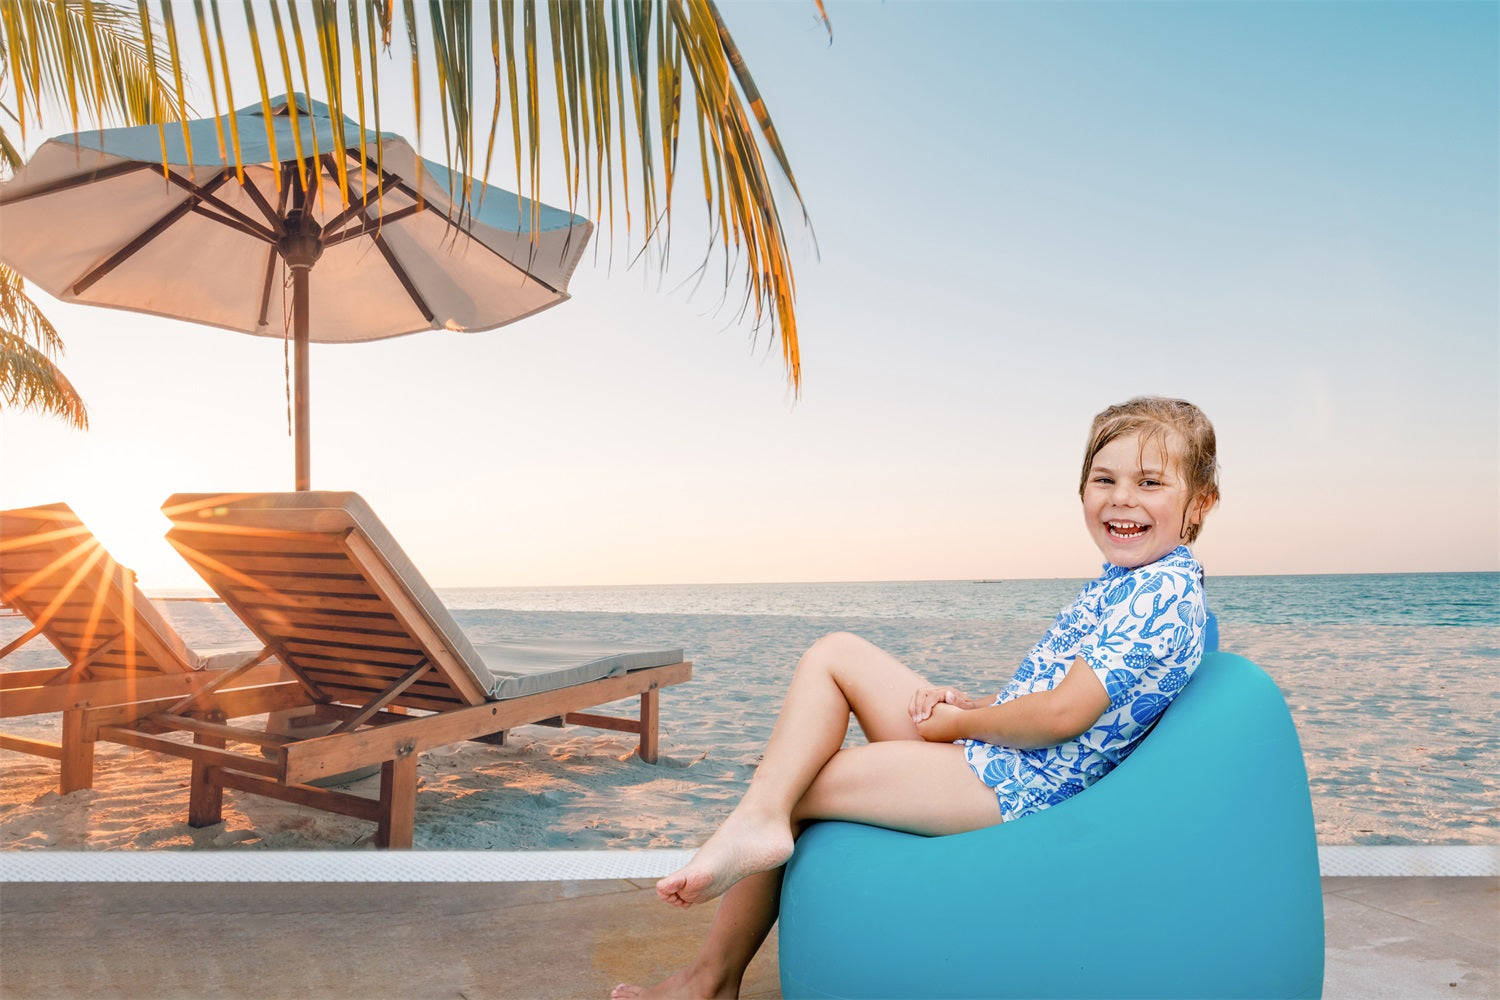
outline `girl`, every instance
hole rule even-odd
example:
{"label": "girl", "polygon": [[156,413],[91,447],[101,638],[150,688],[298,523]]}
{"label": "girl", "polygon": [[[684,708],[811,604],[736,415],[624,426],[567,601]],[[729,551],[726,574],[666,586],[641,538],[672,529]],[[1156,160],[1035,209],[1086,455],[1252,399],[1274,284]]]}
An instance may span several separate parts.
{"label": "girl", "polygon": [[[781,872],[801,825],[820,818],[856,821],[927,835],[958,833],[1021,818],[1081,792],[1129,754],[1192,674],[1202,656],[1206,617],[1201,568],[1187,548],[1218,498],[1215,434],[1204,414],[1186,401],[1139,397],[1094,418],[1079,487],[1086,529],[1106,559],[1103,574],[1083,588],[995,698],[985,703],[928,682],[879,648],[849,633],[836,633],[818,640],[800,660],[760,765],[741,802],[686,866],[656,884],[660,898],[681,908],[724,895],[706,940],[691,965],[650,989],[621,984],[611,997],[737,997],[742,974],[777,918]],[[852,712],[869,741],[866,745],[840,748]]]}

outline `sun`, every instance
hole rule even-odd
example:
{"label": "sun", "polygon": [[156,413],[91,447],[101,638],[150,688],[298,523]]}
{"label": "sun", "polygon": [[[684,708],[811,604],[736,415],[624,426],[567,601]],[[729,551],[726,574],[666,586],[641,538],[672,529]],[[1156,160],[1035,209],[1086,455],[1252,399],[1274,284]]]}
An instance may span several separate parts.
{"label": "sun", "polygon": [[172,466],[176,457],[169,450],[102,434],[91,433],[85,459],[42,470],[24,489],[7,490],[0,507],[13,508],[61,502],[68,504],[115,561],[135,572],[139,587],[149,594],[167,592],[207,594],[209,590],[163,538],[171,525],[158,508],[184,476]]}
{"label": "sun", "polygon": [[132,498],[127,502],[111,498],[81,497],[69,504],[114,560],[133,571],[142,590],[148,593],[189,589],[207,591],[206,585],[182,561],[165,541],[164,535],[170,524],[155,505],[140,498]]}

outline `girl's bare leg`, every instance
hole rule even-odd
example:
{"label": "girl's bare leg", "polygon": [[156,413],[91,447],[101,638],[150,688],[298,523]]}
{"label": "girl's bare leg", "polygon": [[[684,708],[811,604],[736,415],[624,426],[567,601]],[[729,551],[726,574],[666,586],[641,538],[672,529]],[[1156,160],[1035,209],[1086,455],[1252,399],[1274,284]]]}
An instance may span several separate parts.
{"label": "girl's bare leg", "polygon": [[[959,746],[911,741],[887,741],[840,750],[828,761],[793,811],[792,821],[797,824],[814,819],[840,819],[860,821],[931,835],[961,832],[999,823],[999,805],[992,792],[974,777]],[[745,970],[778,917],[782,871],[778,868],[743,877],[723,895],[706,940],[689,966],[648,990],[632,986],[616,987],[613,998],[697,997],[736,997]]]}
{"label": "girl's bare leg", "polygon": [[746,877],[731,887],[722,897],[706,938],[693,962],[669,978],[649,988],[621,984],[611,994],[612,1000],[631,998],[706,998],[737,997],[745,971],[778,917],[782,870],[777,868]]}
{"label": "girl's bare leg", "polygon": [[792,810],[826,763],[841,747],[852,711],[871,740],[921,740],[906,711],[913,692],[925,684],[921,677],[872,644],[849,633],[834,633],[816,641],[799,662],[759,766],[742,801],[685,867],[657,882],[660,898],[682,907],[714,898],[747,875],[774,869],[786,861],[793,849]]}

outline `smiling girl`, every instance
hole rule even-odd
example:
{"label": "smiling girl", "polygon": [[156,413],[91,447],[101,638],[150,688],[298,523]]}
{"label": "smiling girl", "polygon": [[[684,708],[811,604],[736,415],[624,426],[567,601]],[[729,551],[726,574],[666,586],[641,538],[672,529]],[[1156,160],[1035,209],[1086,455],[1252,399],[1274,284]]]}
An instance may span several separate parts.
{"label": "smiling girl", "polygon": [[[759,767],[739,805],[685,867],[657,882],[660,898],[681,908],[724,895],[705,941],[691,965],[654,987],[617,986],[612,997],[736,997],[744,971],[777,919],[782,866],[791,854],[797,832],[810,821],[836,818],[929,835],[963,832],[1023,818],[1084,791],[1128,755],[1191,677],[1203,654],[1207,610],[1202,589],[1203,571],[1187,548],[1218,498],[1215,434],[1203,412],[1185,401],[1147,397],[1109,408],[1094,418],[1079,484],[1085,525],[1106,561],[1102,574],[1084,587],[993,700],[977,702],[952,688],[935,687],[877,647],[849,633],[834,633],[816,641],[799,662]],[[870,742],[842,748],[851,713]]]}

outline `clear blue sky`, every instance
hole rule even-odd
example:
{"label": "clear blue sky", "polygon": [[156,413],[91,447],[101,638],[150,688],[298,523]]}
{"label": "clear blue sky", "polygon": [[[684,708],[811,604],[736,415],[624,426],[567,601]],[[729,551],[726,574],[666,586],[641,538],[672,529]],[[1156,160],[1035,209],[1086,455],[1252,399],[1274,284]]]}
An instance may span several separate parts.
{"label": "clear blue sky", "polygon": [[[1496,569],[1500,564],[1500,347],[1497,5],[1490,3],[830,3],[832,45],[809,2],[728,3],[722,8],[776,120],[816,227],[816,251],[792,213],[806,392],[790,402],[776,349],[733,323],[710,280],[694,294],[675,288],[699,258],[702,232],[683,219],[666,283],[626,267],[625,241],[581,267],[570,302],[508,329],[313,349],[313,486],[364,493],[435,586],[1087,576],[1098,566],[1075,499],[1084,432],[1094,411],[1136,393],[1171,393],[1199,402],[1219,428],[1224,499],[1196,548],[1212,574]],[[96,309],[55,306],[69,372],[92,406],[93,429],[84,435],[29,415],[0,416],[0,506],[69,500],[151,588],[193,583],[163,544],[158,504],[174,490],[289,489],[291,466],[280,343]]]}

